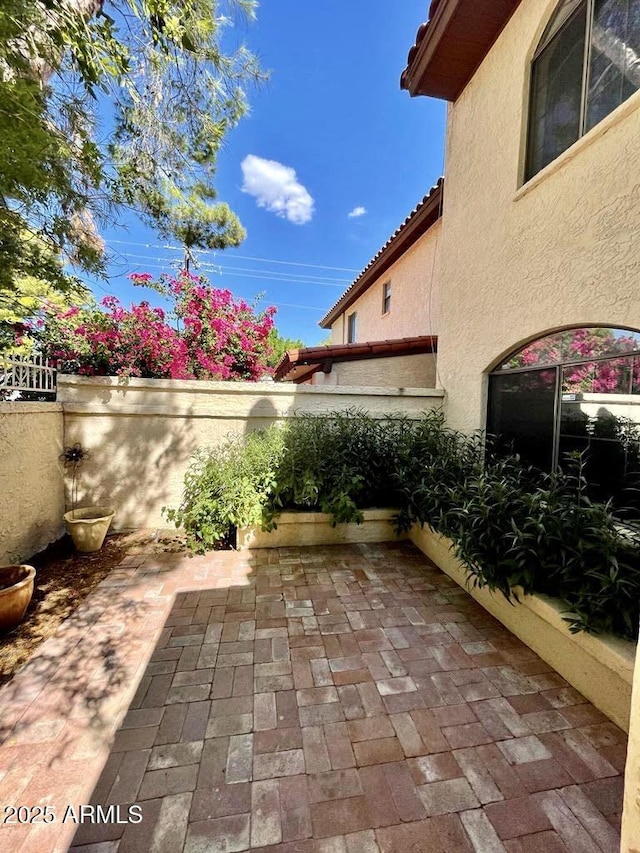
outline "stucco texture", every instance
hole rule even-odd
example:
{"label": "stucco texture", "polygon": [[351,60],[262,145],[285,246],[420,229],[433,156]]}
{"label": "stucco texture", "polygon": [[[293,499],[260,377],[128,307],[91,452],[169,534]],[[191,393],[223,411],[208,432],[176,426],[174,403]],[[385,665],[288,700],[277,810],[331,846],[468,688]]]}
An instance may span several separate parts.
{"label": "stucco texture", "polygon": [[631,706],[631,725],[629,733],[628,753],[625,777],[624,807],[622,825],[622,836],[621,853],[638,853],[640,849],[640,644],[637,652]]}
{"label": "stucco texture", "polygon": [[[436,335],[438,331],[438,294],[437,289],[438,276],[437,259],[441,221],[439,220],[397,261],[364,292],[332,325],[331,343],[336,344],[347,343],[347,317],[355,311],[357,316],[356,341],[360,342],[386,340],[422,335]],[[383,284],[391,281],[391,307],[389,312],[383,315]]]}
{"label": "stucco texture", "polygon": [[10,565],[23,562],[61,536],[64,531],[62,518],[65,508],[62,468],[59,458],[63,450],[63,421],[62,406],[54,403],[18,403],[0,403],[0,473],[0,565]]}
{"label": "stucco texture", "polygon": [[197,448],[217,443],[229,433],[241,434],[302,413],[324,414],[341,409],[362,409],[379,416],[400,411],[413,416],[442,405],[442,393],[430,389],[348,388],[316,388],[270,383],[228,383],[133,379],[125,385],[112,378],[87,378],[58,376],[58,396],[64,404],[65,444],[79,443],[91,452],[79,475],[79,502],[113,505],[116,511],[112,526],[114,530],[141,527],[168,527],[168,522],[161,512],[164,506],[177,506],[181,500],[184,476],[191,455]]}
{"label": "stucco texture", "polygon": [[487,371],[509,350],[548,331],[570,325],[606,325],[640,328],[640,301],[637,297],[640,251],[637,237],[640,224],[640,92],[636,94],[521,189],[521,181],[530,58],[556,3],[524,0],[463,93],[449,111],[445,195],[440,265],[439,376],[447,394],[447,418],[452,427],[470,430],[484,426]]}
{"label": "stucco texture", "polygon": [[436,383],[436,356],[432,354],[417,354],[415,355],[368,359],[333,364],[331,373],[325,374],[320,371],[313,375],[313,384],[325,386],[380,386],[400,388],[434,388]]}

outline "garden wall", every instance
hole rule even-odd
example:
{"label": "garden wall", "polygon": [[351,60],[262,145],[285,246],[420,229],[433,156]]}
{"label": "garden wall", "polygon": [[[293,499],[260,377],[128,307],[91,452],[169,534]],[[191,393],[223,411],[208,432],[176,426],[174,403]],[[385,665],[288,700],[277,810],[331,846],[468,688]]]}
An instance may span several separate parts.
{"label": "garden wall", "polygon": [[79,442],[92,453],[80,470],[79,501],[113,504],[116,510],[114,529],[169,526],[161,513],[162,506],[177,506],[181,498],[184,473],[195,448],[215,443],[229,433],[241,434],[302,413],[320,414],[355,408],[380,416],[393,412],[416,416],[442,405],[444,392],[436,389],[349,387],[319,388],[284,384],[133,379],[124,384],[111,377],[58,376],[58,398],[64,406],[65,445]]}
{"label": "garden wall", "polygon": [[63,482],[63,466],[59,459],[63,449],[63,407],[58,403],[16,402],[0,402],[0,565],[7,565],[24,561],[60,537],[64,527],[62,519],[65,505]]}

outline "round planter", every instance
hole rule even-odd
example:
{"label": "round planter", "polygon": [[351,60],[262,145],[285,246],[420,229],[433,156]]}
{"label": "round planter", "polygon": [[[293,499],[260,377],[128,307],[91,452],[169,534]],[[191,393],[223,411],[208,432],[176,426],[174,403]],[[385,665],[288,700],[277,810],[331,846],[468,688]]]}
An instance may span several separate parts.
{"label": "round planter", "polygon": [[88,553],[100,550],[114,515],[114,508],[106,506],[96,506],[94,507],[81,507],[64,514],[63,518],[66,524],[67,530],[71,537],[77,550],[83,553]]}
{"label": "round planter", "polygon": [[16,565],[5,567],[0,567],[0,630],[7,630],[18,624],[23,618],[33,594],[35,571],[33,567],[26,565]]}

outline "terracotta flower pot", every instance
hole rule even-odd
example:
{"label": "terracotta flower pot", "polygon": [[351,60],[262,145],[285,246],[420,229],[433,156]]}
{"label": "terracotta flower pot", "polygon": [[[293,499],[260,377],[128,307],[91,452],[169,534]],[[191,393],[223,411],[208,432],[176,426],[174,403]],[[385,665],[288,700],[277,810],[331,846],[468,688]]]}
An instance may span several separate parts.
{"label": "terracotta flower pot", "polygon": [[28,565],[16,565],[5,567],[0,567],[0,630],[6,630],[15,626],[22,620],[32,597],[34,585],[35,569]]}
{"label": "terracotta flower pot", "polygon": [[104,506],[97,506],[93,507],[81,507],[64,514],[67,530],[71,536],[77,550],[84,553],[94,552],[101,548],[115,512],[112,507]]}

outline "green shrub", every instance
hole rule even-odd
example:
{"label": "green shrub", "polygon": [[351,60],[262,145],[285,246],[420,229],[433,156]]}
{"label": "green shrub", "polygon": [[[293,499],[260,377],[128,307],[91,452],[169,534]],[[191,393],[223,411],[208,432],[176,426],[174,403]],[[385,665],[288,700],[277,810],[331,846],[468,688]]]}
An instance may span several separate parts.
{"label": "green shrub", "polygon": [[263,431],[252,432],[244,436],[229,436],[219,445],[198,450],[194,455],[185,477],[182,502],[177,509],[164,509],[167,518],[186,531],[188,547],[195,553],[203,553],[221,544],[231,544],[236,527],[261,524],[263,512],[274,486],[275,476],[283,450],[285,431],[275,426]]}
{"label": "green shrub", "polygon": [[262,524],[264,530],[275,527],[278,514],[285,509],[314,509],[331,514],[332,523],[362,521],[362,510],[368,507],[398,506],[397,530],[424,523],[453,541],[456,554],[467,567],[471,583],[495,589],[512,599],[514,587],[559,597],[567,603],[567,620],[573,630],[608,631],[634,639],[640,616],[640,562],[637,545],[622,533],[609,505],[592,501],[588,496],[580,457],[563,473],[547,474],[522,466],[518,457],[498,458],[480,435],[469,436],[446,428],[442,412],[431,412],[415,419],[395,414],[377,419],[356,410],[323,416],[304,415],[290,420],[287,425],[228,439],[220,446],[197,452],[187,474],[183,500],[178,510],[168,510],[168,517],[186,529],[189,547],[200,553],[230,539],[234,527]]}
{"label": "green shrub", "polygon": [[394,479],[398,450],[402,436],[411,432],[413,422],[408,417],[389,415],[380,420],[355,409],[326,416],[302,415],[289,422],[286,431],[285,445],[269,506],[270,515],[274,519],[282,509],[314,509],[330,514],[334,525],[341,522],[362,522],[362,508],[396,505],[400,498]]}

